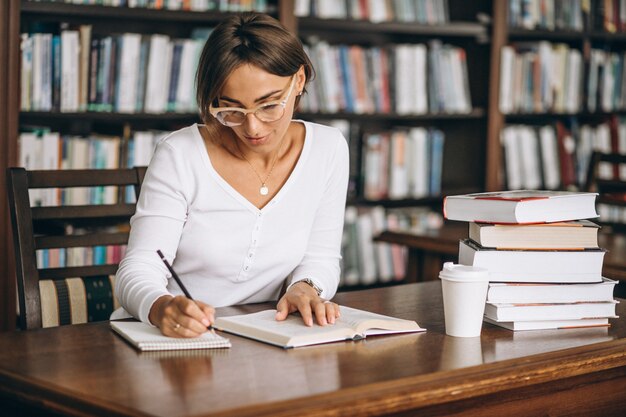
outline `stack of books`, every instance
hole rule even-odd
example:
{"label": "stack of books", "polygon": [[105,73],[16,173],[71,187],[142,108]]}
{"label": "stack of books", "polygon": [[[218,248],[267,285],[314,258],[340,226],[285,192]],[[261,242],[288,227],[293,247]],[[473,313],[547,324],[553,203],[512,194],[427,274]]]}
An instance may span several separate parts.
{"label": "stack of books", "polygon": [[485,311],[485,321],[512,330],[552,329],[609,325],[609,318],[615,317],[616,302],[612,296],[616,281],[602,277],[602,267],[605,251],[598,246],[598,225],[586,219],[597,217],[595,206],[596,194],[559,191],[538,191],[521,190],[517,191],[472,194],[446,197],[444,201],[444,215],[448,220],[469,221],[469,238],[460,242],[459,263],[488,268],[490,280]]}

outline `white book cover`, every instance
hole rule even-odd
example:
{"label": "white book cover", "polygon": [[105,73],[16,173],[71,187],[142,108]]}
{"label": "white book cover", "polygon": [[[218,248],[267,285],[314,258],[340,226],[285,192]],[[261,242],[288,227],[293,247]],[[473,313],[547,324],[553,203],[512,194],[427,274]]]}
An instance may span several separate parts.
{"label": "white book cover", "polygon": [[[51,170],[56,170],[60,168],[60,143],[61,141],[59,132],[45,132],[42,137],[42,169]],[[58,197],[58,190],[53,188],[48,189],[43,189],[39,192],[43,194],[42,199],[42,205],[47,206],[54,206],[59,204]]]}
{"label": "white book cover", "polygon": [[325,99],[322,104],[328,112],[334,113],[339,111],[342,106],[341,94],[342,88],[340,82],[341,77],[339,68],[336,64],[338,50],[325,42],[319,42],[314,48],[318,54],[321,67],[321,73],[320,82],[322,82]]}
{"label": "white book cover", "polygon": [[[612,153],[610,128],[608,123],[601,123],[596,128],[593,149],[600,152],[607,153]],[[604,179],[613,179],[613,165],[609,162],[600,162],[598,168],[598,177]]]}
{"label": "white book cover", "polygon": [[183,47],[181,56],[180,69],[176,97],[176,112],[187,112],[192,111],[195,107],[195,97],[194,90],[195,82],[194,80],[197,67],[196,57],[197,55],[198,42],[192,39],[185,39],[183,42]]}
{"label": "white book cover", "polygon": [[608,327],[610,324],[608,318],[595,318],[572,320],[547,320],[525,321],[521,321],[499,322],[484,316],[484,321],[491,324],[511,330],[516,331],[545,330],[561,330],[582,328],[595,327]]}
{"label": "white book cover", "polygon": [[413,79],[412,85],[413,89],[413,101],[412,112],[415,114],[425,114],[428,112],[427,83],[427,49],[425,44],[416,44],[412,46],[414,62],[414,66],[410,75]]}
{"label": "white book cover", "polygon": [[538,250],[506,250],[486,249],[468,239],[459,242],[459,264],[481,267],[489,269],[489,282],[533,282],[556,283],[597,283],[602,281],[602,263],[605,254],[604,250],[598,249],[563,251],[554,250],[550,251]]}
{"label": "white book cover", "polygon": [[310,6],[311,0],[295,0],[294,11],[294,15],[298,17],[305,17],[309,16],[310,12]]}
{"label": "white book cover", "polygon": [[533,127],[527,126],[521,126],[519,129],[519,135],[518,140],[520,140],[519,147],[521,160],[523,188],[530,189],[540,189],[542,184],[541,174],[541,170],[539,158],[538,140],[537,135]]}
{"label": "white book cover", "polygon": [[570,49],[569,51],[567,63],[569,68],[566,89],[566,94],[567,98],[565,103],[566,105],[565,110],[569,112],[576,112],[580,110],[580,105],[582,96],[581,92],[583,68],[582,69],[583,64],[581,52],[575,49]]}
{"label": "white book cover", "polygon": [[[374,245],[377,258],[378,276],[381,282],[388,282],[392,280],[394,276],[394,269],[391,248],[390,244],[382,242],[376,242]],[[385,210],[383,206],[376,206],[371,209],[370,214],[372,220],[373,236],[378,235],[387,229],[387,224]]]}
{"label": "white book cover", "polygon": [[391,139],[389,179],[389,189],[388,194],[390,199],[400,199],[408,197],[409,191],[408,168],[408,151],[409,139],[406,131],[396,131],[391,133]]}
{"label": "white book cover", "polygon": [[150,49],[147,73],[147,79],[145,101],[145,113],[160,113],[166,111],[167,97],[167,90],[169,86],[169,68],[167,56],[171,48],[169,46],[170,42],[168,36],[164,35],[155,34],[150,37]]}
{"label": "white book cover", "polygon": [[117,97],[116,110],[121,113],[134,113],[136,108],[137,94],[137,80],[139,76],[139,56],[141,40],[141,35],[134,33],[126,33],[120,36],[121,51],[118,51],[119,67],[117,86]]}
{"label": "white book cover", "polygon": [[518,148],[520,142],[518,136],[519,126],[508,126],[501,130],[501,142],[504,149],[504,155],[506,174],[506,181],[508,189],[518,189],[522,188],[523,176],[520,155],[521,153]]}
{"label": "white book cover", "polygon": [[383,22],[389,20],[387,15],[386,2],[379,0],[368,0],[369,18],[370,22],[376,23]]}
{"label": "white book cover", "polygon": [[478,193],[444,197],[444,217],[451,220],[493,223],[509,223],[513,224],[528,223],[545,223],[593,218],[598,217],[595,207],[596,193],[544,190],[516,190],[509,191]]}
{"label": "white book cover", "polygon": [[80,47],[79,32],[66,30],[61,32],[61,52],[62,56],[61,63],[61,101],[60,106],[62,112],[75,112],[79,110],[79,61]]}
{"label": "white book cover", "polygon": [[417,76],[413,70],[412,64],[414,61],[411,45],[403,44],[395,45],[395,92],[396,112],[401,115],[406,115],[411,113],[413,109],[412,103],[414,92],[416,89],[415,84]]}
{"label": "white book cover", "polygon": [[558,283],[502,283],[490,282],[487,295],[487,302],[494,303],[510,303],[514,304],[529,303],[565,303],[588,302],[608,302],[613,301],[613,297],[616,281],[603,277],[602,282],[598,283],[574,283],[570,284]]}
{"label": "white book cover", "polygon": [[555,130],[553,126],[548,125],[546,126],[542,126],[539,130],[540,145],[541,149],[542,167],[544,186],[547,189],[558,189],[561,182],[559,166],[560,166],[558,151],[558,145]]}
{"label": "white book cover", "polygon": [[484,317],[500,322],[547,320],[574,320],[592,318],[599,318],[616,317],[616,309],[617,301],[609,302],[581,303],[549,304],[498,304],[486,303],[485,308]]}
{"label": "white book cover", "polygon": [[361,267],[360,269],[362,273],[360,283],[364,285],[369,285],[374,284],[377,280],[377,271],[376,256],[372,239],[374,234],[373,229],[374,228],[372,219],[368,212],[358,215],[357,223],[359,255],[359,259],[361,263]]}
{"label": "white book cover", "polygon": [[418,127],[410,129],[409,138],[410,142],[409,151],[410,156],[409,171],[409,180],[411,197],[420,198],[426,197],[429,193],[429,171],[428,138],[427,129]]}
{"label": "white book cover", "polygon": [[44,64],[43,49],[43,34],[36,34],[38,33],[32,35],[33,44],[32,63],[32,106],[31,110],[36,111],[40,111],[44,110],[42,107],[43,81]]}

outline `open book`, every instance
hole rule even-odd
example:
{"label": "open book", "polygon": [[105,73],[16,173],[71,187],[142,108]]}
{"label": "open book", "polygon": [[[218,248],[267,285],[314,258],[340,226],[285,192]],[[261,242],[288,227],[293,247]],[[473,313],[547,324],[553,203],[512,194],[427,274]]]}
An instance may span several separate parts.
{"label": "open book", "polygon": [[231,345],[229,340],[210,331],[205,332],[200,336],[196,338],[175,338],[164,336],[159,329],[142,322],[134,321],[112,321],[110,324],[112,329],[132,345],[142,351],[178,350],[195,349],[224,348],[230,348]]}
{"label": "open book", "polygon": [[419,332],[426,331],[414,321],[400,319],[347,307],[341,306],[341,317],[332,325],[320,326],[315,324],[311,327],[305,326],[300,316],[296,315],[289,315],[285,321],[275,321],[276,310],[265,310],[257,313],[217,318],[214,325],[217,329],[285,348],[289,348],[351,339],[355,340],[364,338],[368,335],[373,335],[397,333]]}

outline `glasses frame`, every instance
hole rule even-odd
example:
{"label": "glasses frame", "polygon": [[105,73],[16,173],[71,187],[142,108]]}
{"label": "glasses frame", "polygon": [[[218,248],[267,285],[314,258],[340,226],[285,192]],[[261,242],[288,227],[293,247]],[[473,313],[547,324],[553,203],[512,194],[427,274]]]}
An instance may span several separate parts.
{"label": "glasses frame", "polygon": [[[209,105],[209,111],[211,115],[223,125],[229,127],[235,127],[243,124],[248,114],[252,113],[260,121],[264,123],[270,123],[278,121],[284,117],[284,111],[295,85],[296,75],[295,73],[292,77],[289,89],[286,97],[281,100],[276,100],[264,103],[252,109],[249,109],[237,107],[213,107],[213,105]],[[283,114],[278,119],[270,121],[262,120],[256,113],[264,107],[271,106],[273,105],[280,105],[283,109]],[[226,122],[221,120],[217,115],[223,111],[232,111],[242,113],[244,116],[244,120],[240,123]]]}

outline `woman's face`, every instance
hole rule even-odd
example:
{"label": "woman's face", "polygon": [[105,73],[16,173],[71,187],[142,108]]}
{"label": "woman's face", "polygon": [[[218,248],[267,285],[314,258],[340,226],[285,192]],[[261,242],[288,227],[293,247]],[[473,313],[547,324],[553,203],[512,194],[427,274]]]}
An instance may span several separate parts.
{"label": "woman's face", "polygon": [[295,79],[291,76],[284,77],[271,74],[253,65],[242,65],[234,71],[227,79],[218,99],[218,107],[233,107],[247,109],[253,109],[266,103],[279,101],[287,99],[283,115],[280,119],[270,122],[261,121],[254,113],[247,113],[241,125],[230,127],[240,141],[239,146],[244,145],[246,150],[265,154],[277,150],[287,132],[293,115],[295,98],[304,85],[304,70],[300,69],[296,74]]}

